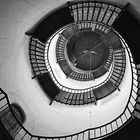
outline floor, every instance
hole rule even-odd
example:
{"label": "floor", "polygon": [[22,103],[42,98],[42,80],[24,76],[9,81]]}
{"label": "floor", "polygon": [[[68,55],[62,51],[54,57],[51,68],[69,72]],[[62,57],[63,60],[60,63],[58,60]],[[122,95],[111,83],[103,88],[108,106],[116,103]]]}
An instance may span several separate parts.
{"label": "floor", "polygon": [[[73,37],[73,40],[75,40],[75,43],[72,54],[73,53],[77,59],[77,63],[76,67],[77,67],[84,70],[95,70],[99,68],[99,67],[103,65],[106,60],[107,57],[105,56],[108,56],[108,50],[106,46],[101,39],[101,36],[98,34],[94,32],[89,31],[80,32],[78,36],[77,33],[75,37]],[[71,47],[72,49],[72,46],[68,46],[66,47]]]}

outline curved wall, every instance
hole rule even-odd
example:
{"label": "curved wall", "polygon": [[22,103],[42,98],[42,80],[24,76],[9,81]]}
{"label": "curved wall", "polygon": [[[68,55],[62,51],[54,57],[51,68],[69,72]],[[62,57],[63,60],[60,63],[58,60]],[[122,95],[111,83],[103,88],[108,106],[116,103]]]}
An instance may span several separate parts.
{"label": "curved wall", "polygon": [[[65,108],[61,105],[55,107],[55,103],[51,108],[47,104],[48,100],[42,90],[38,85],[37,81],[31,79],[32,75],[31,68],[29,60],[28,51],[29,37],[25,35],[25,32],[32,28],[38,21],[42,17],[52,10],[60,6],[66,2],[66,0],[18,0],[20,1],[14,0],[5,0],[0,2],[0,87],[7,93],[11,103],[16,101],[17,103],[18,101],[25,111],[26,115],[28,116],[25,124],[25,128],[31,132],[35,133],[37,135],[49,135],[51,136],[55,134],[58,135],[62,135],[69,134],[69,128],[66,128],[65,132],[63,132],[65,124],[63,123],[61,119],[63,116],[57,109],[61,110],[63,107],[64,111],[63,114],[68,114],[64,121],[65,123],[68,120],[76,124],[83,122],[82,127],[89,127],[90,125],[89,120],[84,118],[90,118],[90,113],[91,106],[87,106],[83,108]],[[63,128],[60,130],[58,130],[58,127],[52,129],[52,125],[54,126],[56,125],[54,121],[50,119],[51,117],[51,111],[53,111],[59,116],[56,116],[58,124],[60,118]],[[71,113],[67,112],[70,110],[73,112],[80,110],[80,113],[79,113],[77,112],[76,116],[80,118],[80,114],[87,112],[82,118],[78,120],[74,120],[74,116],[70,119]],[[50,112],[50,116],[45,115],[40,117],[43,119],[39,119],[39,115],[47,110],[49,108],[48,115]],[[76,131],[80,131],[82,126],[77,126],[76,130],[71,130],[70,133],[74,133]],[[38,107],[34,109],[34,104],[30,103],[32,102],[31,97],[36,101],[35,103]],[[42,123],[48,119],[50,120],[47,125]],[[140,4],[140,2],[135,0],[134,3],[135,5]],[[71,122],[68,123],[71,128],[75,127],[75,125],[70,124]],[[93,123],[93,125],[95,121],[93,117]],[[34,117],[31,115],[34,114]],[[92,112],[94,116],[94,112]]]}

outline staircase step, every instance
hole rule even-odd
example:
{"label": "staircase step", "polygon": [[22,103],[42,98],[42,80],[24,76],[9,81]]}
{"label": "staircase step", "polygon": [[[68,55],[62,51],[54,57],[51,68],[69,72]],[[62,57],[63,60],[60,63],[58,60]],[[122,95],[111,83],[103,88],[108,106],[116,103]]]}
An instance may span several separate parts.
{"label": "staircase step", "polygon": [[109,94],[109,89],[105,86],[107,85],[102,85],[102,86],[94,90],[94,93],[97,99],[101,99]]}
{"label": "staircase step", "polygon": [[76,100],[77,96],[76,98],[77,94],[75,93],[74,92],[73,97],[71,103],[71,105],[76,105]]}
{"label": "staircase step", "polygon": [[70,93],[69,98],[68,96],[67,104],[71,105],[72,100],[73,96],[73,93]]}
{"label": "staircase step", "polygon": [[110,27],[112,24],[118,16],[118,13],[122,12],[121,11],[121,9],[116,7],[111,4],[107,3],[98,2],[92,1],[94,2],[88,1],[90,2],[84,2],[72,3],[71,1],[70,7],[69,7],[74,18],[75,22],[80,21],[93,21],[91,20],[96,21],[106,24],[108,24]]}
{"label": "staircase step", "polygon": [[135,107],[140,113],[140,104],[137,103]]}
{"label": "staircase step", "polygon": [[134,116],[139,119],[140,119],[140,112],[136,111],[134,111]]}
{"label": "staircase step", "polygon": [[117,34],[110,30],[107,35],[106,35],[112,45],[113,49],[114,50],[118,50],[118,49],[122,48],[122,45],[120,40]]}
{"label": "staircase step", "polygon": [[88,94],[86,93],[84,93],[84,104],[87,104],[88,102]]}
{"label": "staircase step", "polygon": [[80,95],[80,105],[83,105],[84,103],[84,94],[82,92]]}
{"label": "staircase step", "polygon": [[76,105],[80,105],[80,93],[77,94]]}
{"label": "staircase step", "polygon": [[110,26],[112,25],[115,20],[118,16],[118,13],[114,12],[113,13],[110,18],[107,24]]}
{"label": "staircase step", "polygon": [[106,84],[107,87],[110,91],[111,94],[116,88],[111,81],[108,81]]}
{"label": "staircase step", "polygon": [[98,22],[102,22],[102,21],[107,10],[108,6],[107,4],[102,4],[100,12],[98,19]]}

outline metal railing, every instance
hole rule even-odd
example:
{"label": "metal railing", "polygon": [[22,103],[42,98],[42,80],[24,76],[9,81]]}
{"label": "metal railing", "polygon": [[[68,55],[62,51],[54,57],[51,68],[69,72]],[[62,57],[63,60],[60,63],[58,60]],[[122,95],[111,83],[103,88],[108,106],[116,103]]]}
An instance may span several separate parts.
{"label": "metal railing", "polygon": [[[133,114],[134,112],[136,101],[138,88],[137,81],[138,80],[137,71],[135,65],[133,61],[132,55],[126,43],[124,42],[125,46],[126,44],[126,49],[129,55],[130,62],[131,66],[132,74],[132,83],[130,96],[125,109],[124,109],[123,113],[116,118],[110,122],[101,126],[94,128],[95,127],[86,129],[85,130],[77,133],[64,136],[54,137],[41,136],[37,136],[32,134],[27,130],[23,126],[20,122],[16,117],[11,107],[11,105],[7,95],[1,88],[0,91],[0,113],[7,107],[9,107],[11,111],[12,115],[20,127],[16,133],[11,135],[10,132],[7,131],[11,136],[13,139],[24,140],[52,140],[56,139],[61,140],[67,140],[72,139],[81,140],[85,140],[97,138],[102,138],[110,135],[114,133],[129,123],[132,119]],[[1,125],[2,123],[3,127],[5,127],[3,122],[2,121],[0,116]],[[124,41],[123,38],[122,41]]]}
{"label": "metal railing", "polygon": [[41,75],[45,73],[47,73],[47,68],[45,62],[44,56],[45,48],[45,44],[44,44],[41,42],[36,38],[31,37],[30,40],[29,51],[30,61],[34,75],[32,78],[36,77],[37,76]]}
{"label": "metal railing", "polygon": [[71,10],[71,14],[73,15],[75,22],[82,21],[95,21],[100,22],[109,26],[111,26],[115,20],[119,15],[119,14],[122,10],[122,5],[121,8],[119,4],[119,6],[109,3],[105,2],[93,1],[83,1],[81,2],[69,2],[69,9]]}

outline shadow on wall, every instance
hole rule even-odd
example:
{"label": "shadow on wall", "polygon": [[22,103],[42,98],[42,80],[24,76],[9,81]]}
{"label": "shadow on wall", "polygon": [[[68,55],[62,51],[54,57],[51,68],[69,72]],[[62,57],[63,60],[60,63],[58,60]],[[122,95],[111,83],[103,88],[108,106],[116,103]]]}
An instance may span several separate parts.
{"label": "shadow on wall", "polygon": [[[140,37],[139,39],[140,31],[139,33],[140,29],[140,20],[138,20],[139,14],[135,11],[137,10],[134,10],[132,5],[129,3],[128,3],[125,8],[124,10],[125,11],[121,13],[119,17],[113,24],[113,28],[120,33],[128,45],[133,55],[134,61],[137,64],[139,64],[140,62],[139,52],[140,48]],[[136,15],[138,16],[133,16]]]}
{"label": "shadow on wall", "polygon": [[52,12],[48,14],[44,17],[37,23],[36,23],[34,27],[25,33],[28,35],[32,35],[34,37],[38,38],[41,42],[45,43],[48,38],[59,29],[62,27],[63,27],[68,24],[73,22],[74,20],[69,10],[69,8],[67,4],[62,7],[59,7],[59,9],[54,11],[55,12]]}

